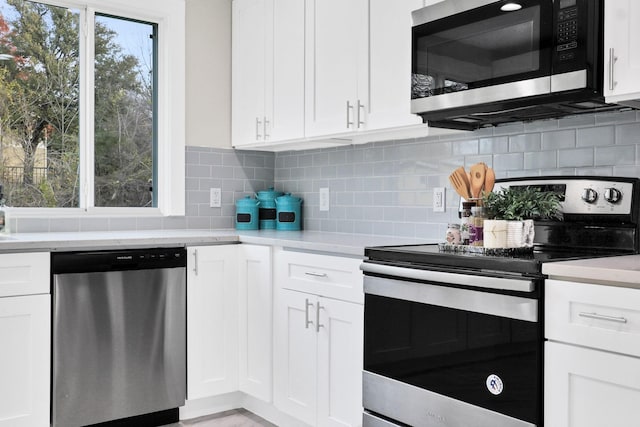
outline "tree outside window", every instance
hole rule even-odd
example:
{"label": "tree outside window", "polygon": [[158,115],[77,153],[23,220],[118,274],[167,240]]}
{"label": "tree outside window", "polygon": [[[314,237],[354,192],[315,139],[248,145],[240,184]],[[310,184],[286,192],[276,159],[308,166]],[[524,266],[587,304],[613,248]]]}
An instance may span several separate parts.
{"label": "tree outside window", "polygon": [[[94,207],[155,207],[153,183],[156,174],[154,160],[156,144],[154,63],[155,59],[156,25],[107,15],[91,15],[93,26],[93,57],[87,61],[81,48],[81,11],[23,0],[0,0],[0,179],[9,205],[20,207],[81,207],[83,198],[91,191]],[[82,97],[81,66],[93,75],[94,93]],[[93,187],[81,179],[81,164],[85,160],[93,163]],[[93,159],[87,160],[82,155],[82,144],[91,144]],[[93,107],[91,117],[81,114],[83,98]],[[81,138],[83,134],[94,135],[91,141]],[[85,132],[87,125],[93,132]]]}

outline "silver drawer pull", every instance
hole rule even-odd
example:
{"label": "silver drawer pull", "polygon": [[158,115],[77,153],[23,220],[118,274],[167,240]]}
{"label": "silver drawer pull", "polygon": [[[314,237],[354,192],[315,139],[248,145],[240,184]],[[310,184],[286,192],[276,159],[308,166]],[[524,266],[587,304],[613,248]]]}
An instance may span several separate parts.
{"label": "silver drawer pull", "polygon": [[603,315],[596,313],[579,312],[581,313],[577,314],[581,317],[596,319],[601,320],[610,321],[620,323],[627,323],[627,319],[623,317],[618,317]]}
{"label": "silver drawer pull", "polygon": [[316,277],[327,277],[329,276],[325,273],[309,272],[305,272],[305,275]]}

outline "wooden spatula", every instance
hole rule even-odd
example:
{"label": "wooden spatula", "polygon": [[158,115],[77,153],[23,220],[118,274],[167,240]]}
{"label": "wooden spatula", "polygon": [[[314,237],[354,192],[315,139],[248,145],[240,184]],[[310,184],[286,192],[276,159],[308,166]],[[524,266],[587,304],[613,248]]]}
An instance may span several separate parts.
{"label": "wooden spatula", "polygon": [[468,180],[467,175],[463,167],[459,167],[448,177],[453,187],[460,196],[467,200],[471,197],[469,189],[470,185]]}
{"label": "wooden spatula", "polygon": [[483,192],[486,193],[492,192],[493,189],[495,184],[495,173],[493,169],[489,167],[487,167],[485,171],[485,179],[483,188]]}
{"label": "wooden spatula", "polygon": [[485,180],[485,169],[486,165],[483,163],[478,163],[471,166],[470,170],[471,176],[470,189],[471,195],[474,199],[480,197],[481,192],[484,186]]}

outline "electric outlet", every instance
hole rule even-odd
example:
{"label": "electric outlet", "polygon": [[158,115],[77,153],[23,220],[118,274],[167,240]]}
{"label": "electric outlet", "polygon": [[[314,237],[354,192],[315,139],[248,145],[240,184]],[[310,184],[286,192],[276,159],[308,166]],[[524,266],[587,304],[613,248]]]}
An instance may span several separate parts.
{"label": "electric outlet", "polygon": [[210,188],[210,207],[221,207],[221,189],[219,188]]}
{"label": "electric outlet", "polygon": [[319,210],[322,211],[329,211],[329,188],[320,188],[319,191]]}
{"label": "electric outlet", "polygon": [[446,196],[444,187],[438,187],[433,189],[433,212],[445,212],[445,196]]}

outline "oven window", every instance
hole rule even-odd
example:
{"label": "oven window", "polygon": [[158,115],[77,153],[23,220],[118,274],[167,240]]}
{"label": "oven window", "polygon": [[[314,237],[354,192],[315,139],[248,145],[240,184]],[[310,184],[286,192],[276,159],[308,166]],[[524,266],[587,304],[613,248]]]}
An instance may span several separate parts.
{"label": "oven window", "polygon": [[425,97],[514,81],[550,75],[550,52],[549,48],[551,36],[546,29],[551,29],[551,2],[523,2],[523,8],[513,12],[502,12],[499,8],[500,2],[413,27],[413,44],[412,99]]}
{"label": "oven window", "polygon": [[541,411],[541,386],[542,332],[540,323],[516,320],[466,311],[365,294],[365,315],[364,362],[365,370],[478,406],[537,424]]}

